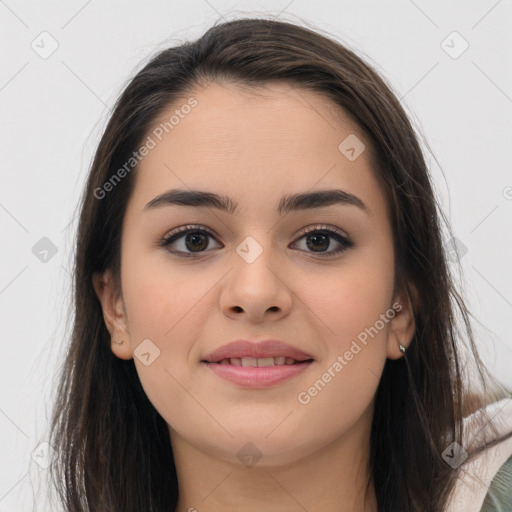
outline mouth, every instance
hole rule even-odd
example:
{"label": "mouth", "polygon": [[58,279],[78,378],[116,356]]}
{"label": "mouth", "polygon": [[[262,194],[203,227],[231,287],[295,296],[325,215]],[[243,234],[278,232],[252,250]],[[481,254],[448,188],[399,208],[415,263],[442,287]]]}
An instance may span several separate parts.
{"label": "mouth", "polygon": [[225,358],[217,362],[211,362],[203,360],[201,363],[211,370],[215,375],[228,382],[243,388],[260,389],[269,388],[299,375],[305,371],[314,363],[314,359],[308,359],[300,361],[289,357],[284,357],[267,357],[263,358],[241,357]]}
{"label": "mouth", "polygon": [[297,365],[297,364],[313,362],[313,359],[298,360],[291,357],[281,356],[279,357],[263,357],[259,358],[249,357],[239,357],[225,358],[217,362],[204,360],[201,362],[207,363],[243,367],[247,368],[254,367],[262,367],[285,366]]}
{"label": "mouth", "polygon": [[264,388],[275,385],[300,374],[314,363],[312,356],[289,344],[278,340],[271,339],[258,342],[247,340],[237,340],[220,347],[201,360],[202,364],[212,370],[214,374],[229,382],[243,387]]}

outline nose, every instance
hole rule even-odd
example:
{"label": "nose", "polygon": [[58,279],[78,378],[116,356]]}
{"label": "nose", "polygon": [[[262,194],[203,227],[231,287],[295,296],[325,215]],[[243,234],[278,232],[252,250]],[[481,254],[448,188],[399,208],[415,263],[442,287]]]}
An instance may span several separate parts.
{"label": "nose", "polygon": [[286,316],[290,313],[293,301],[293,294],[286,276],[286,264],[279,265],[279,260],[270,249],[265,249],[254,240],[249,237],[245,242],[241,243],[232,258],[233,266],[226,277],[220,299],[220,306],[225,315],[238,320],[245,316],[248,322],[259,323],[270,320],[276,321]]}

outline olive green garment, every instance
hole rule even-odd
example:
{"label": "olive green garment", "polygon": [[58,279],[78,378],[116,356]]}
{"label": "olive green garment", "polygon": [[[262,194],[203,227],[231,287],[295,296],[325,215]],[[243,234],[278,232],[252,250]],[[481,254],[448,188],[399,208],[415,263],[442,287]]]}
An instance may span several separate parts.
{"label": "olive green garment", "polygon": [[501,467],[490,484],[489,489],[480,512],[512,512],[512,455]]}

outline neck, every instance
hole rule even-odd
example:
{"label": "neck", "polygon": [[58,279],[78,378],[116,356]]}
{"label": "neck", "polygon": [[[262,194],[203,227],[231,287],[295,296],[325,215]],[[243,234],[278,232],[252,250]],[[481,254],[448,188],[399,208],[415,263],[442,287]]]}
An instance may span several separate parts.
{"label": "neck", "polygon": [[288,512],[292,511],[325,512],[377,512],[377,504],[373,483],[370,479],[369,448],[371,413],[369,409],[351,429],[333,441],[310,454],[285,465],[264,464],[262,459],[251,467],[227,462],[193,446],[175,432],[171,430],[171,440],[179,485],[179,499],[175,512],[219,512],[229,510],[243,510],[247,512]]}

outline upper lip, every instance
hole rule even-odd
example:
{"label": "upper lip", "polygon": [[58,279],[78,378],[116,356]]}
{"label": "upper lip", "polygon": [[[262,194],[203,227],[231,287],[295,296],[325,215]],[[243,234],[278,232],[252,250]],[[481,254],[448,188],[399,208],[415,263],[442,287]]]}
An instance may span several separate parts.
{"label": "upper lip", "polygon": [[216,349],[205,357],[204,362],[218,363],[224,359],[249,357],[254,358],[281,357],[289,357],[299,361],[303,361],[313,359],[312,356],[284,342],[277,340],[270,339],[258,342],[247,340],[237,340],[226,344]]}

